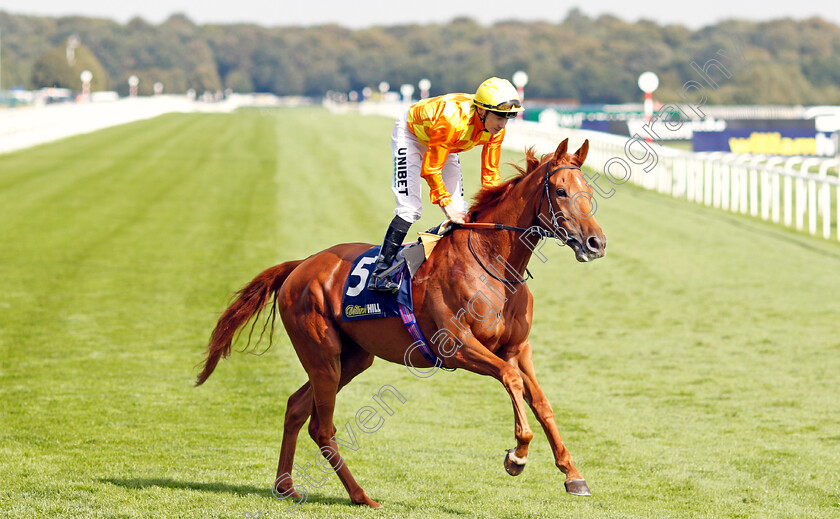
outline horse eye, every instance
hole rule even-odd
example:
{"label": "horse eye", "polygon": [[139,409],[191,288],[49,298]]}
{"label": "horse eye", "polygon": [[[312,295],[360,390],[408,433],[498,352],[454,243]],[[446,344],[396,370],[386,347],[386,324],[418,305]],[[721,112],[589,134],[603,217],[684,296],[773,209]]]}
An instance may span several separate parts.
{"label": "horse eye", "polygon": [[558,188],[556,191],[559,197],[567,197],[567,194],[564,188]]}

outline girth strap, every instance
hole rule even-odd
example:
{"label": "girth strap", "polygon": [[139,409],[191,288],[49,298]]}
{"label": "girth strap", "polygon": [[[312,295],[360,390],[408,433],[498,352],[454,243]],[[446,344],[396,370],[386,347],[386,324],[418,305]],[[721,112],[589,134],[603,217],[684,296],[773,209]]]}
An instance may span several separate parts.
{"label": "girth strap", "polygon": [[454,371],[454,369],[446,368],[443,364],[442,360],[436,356],[426,340],[416,320],[414,313],[405,304],[399,303],[400,315],[407,330],[417,345],[422,355],[429,363],[438,368],[450,371]]}
{"label": "girth strap", "polygon": [[[413,311],[411,307],[398,300],[398,304],[400,316],[407,330],[417,346],[425,360],[437,368],[449,371],[455,371],[455,369],[445,367],[442,360],[438,358],[428,343],[420,328]],[[409,288],[412,281],[407,267],[404,263],[398,277],[403,282],[409,283]]]}

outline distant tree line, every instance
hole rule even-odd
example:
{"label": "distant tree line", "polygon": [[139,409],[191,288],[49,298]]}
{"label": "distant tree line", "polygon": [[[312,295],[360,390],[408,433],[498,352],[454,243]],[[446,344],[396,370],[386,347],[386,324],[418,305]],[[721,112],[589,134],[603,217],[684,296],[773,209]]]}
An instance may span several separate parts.
{"label": "distant tree line", "polygon": [[395,87],[427,77],[432,83],[432,95],[453,91],[472,92],[483,79],[493,75],[509,77],[519,69],[529,73],[528,98],[572,99],[584,103],[615,103],[639,101],[640,93],[635,83],[641,71],[652,70],[660,76],[659,101],[675,101],[682,85],[698,77],[690,62],[703,65],[721,49],[732,50],[732,37],[741,42],[749,68],[739,68],[716,90],[709,89],[709,104],[840,104],[840,27],[818,18],[801,21],[783,19],[761,23],[726,21],[694,31],[679,25],[663,26],[649,20],[629,23],[608,15],[592,19],[574,8],[559,22],[530,23],[511,21],[485,26],[463,17],[444,24],[386,26],[353,30],[334,25],[311,27],[265,27],[254,25],[196,25],[183,15],[174,15],[158,26],[137,18],[123,25],[110,20],[75,17],[53,18],[12,15],[1,11],[3,88],[18,85],[28,88],[62,86],[79,90],[78,64],[72,68],[62,59],[68,38],[78,36],[80,62],[94,73],[94,89],[115,89],[125,95],[129,75],[140,77],[140,94],[151,94],[153,82],[164,82],[166,92],[233,90],[239,92],[269,92],[281,95],[321,96],[329,90],[347,92],[375,86],[385,80]]}

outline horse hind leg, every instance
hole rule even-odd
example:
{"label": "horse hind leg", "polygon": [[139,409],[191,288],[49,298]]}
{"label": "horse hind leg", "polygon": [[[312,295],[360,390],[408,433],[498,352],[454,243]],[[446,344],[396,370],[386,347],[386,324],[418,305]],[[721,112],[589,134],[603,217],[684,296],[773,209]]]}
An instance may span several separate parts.
{"label": "horse hind leg", "polygon": [[[336,393],[348,383],[357,375],[366,369],[372,364],[374,356],[346,338],[342,341],[343,349],[340,358],[341,371],[337,389],[331,392],[331,382],[320,378],[319,383],[313,384],[315,401],[309,428],[310,435],[318,446],[321,453],[342,482],[353,504],[365,505],[375,508],[381,508],[380,504],[370,498],[353,477],[338,450],[336,439],[336,429],[333,420]],[[355,435],[349,438],[351,448],[357,448]],[[352,428],[348,432],[353,435]]]}
{"label": "horse hind leg", "polygon": [[[340,359],[341,363],[341,375],[337,393],[354,378],[372,365],[375,356],[369,353],[354,342],[348,338],[342,337],[342,351]],[[317,436],[320,425],[317,412],[313,400],[311,403],[311,418],[308,430],[311,438],[317,443]]]}
{"label": "horse hind leg", "polygon": [[[334,437],[336,432],[332,419],[336,393],[356,376],[372,364],[374,356],[346,337],[339,338],[339,333],[330,328],[320,339],[321,353],[332,351],[337,354],[329,357],[318,354],[319,348],[301,348],[302,345],[313,344],[310,340],[293,341],[302,363],[310,376],[310,380],[289,398],[284,427],[284,434],[274,491],[283,499],[291,497],[304,501],[294,487],[291,475],[294,464],[295,448],[299,430],[311,415],[309,433],[344,485],[353,502],[379,508],[379,504],[369,498],[361,487],[356,483],[338,452]],[[317,402],[332,402],[329,406],[316,403],[316,393],[321,395]],[[320,416],[327,416],[328,420],[321,420]],[[336,341],[341,345],[335,349]]]}
{"label": "horse hind leg", "polygon": [[286,409],[284,424],[284,430],[276,478],[274,484],[274,490],[276,496],[283,499],[291,497],[298,500],[302,499],[300,495],[294,488],[291,475],[293,467],[297,440],[300,429],[309,417],[311,413],[313,404],[312,394],[310,383],[306,383],[289,397]]}

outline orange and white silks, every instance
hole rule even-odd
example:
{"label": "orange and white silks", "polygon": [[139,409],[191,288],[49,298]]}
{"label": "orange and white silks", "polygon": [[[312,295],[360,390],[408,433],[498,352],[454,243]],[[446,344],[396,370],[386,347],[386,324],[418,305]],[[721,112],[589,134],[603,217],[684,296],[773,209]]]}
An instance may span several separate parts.
{"label": "orange and white silks", "polygon": [[477,145],[483,145],[481,157],[481,180],[483,186],[498,184],[500,178],[499,169],[500,147],[504,137],[504,129],[495,135],[483,130],[483,126],[476,113],[476,107],[472,104],[473,94],[448,94],[420,101],[409,109],[406,123],[409,130],[426,149],[423,156],[420,174],[428,183],[432,202],[443,207],[451,203],[451,196],[442,179],[441,172],[450,153],[459,153],[471,149]]}

